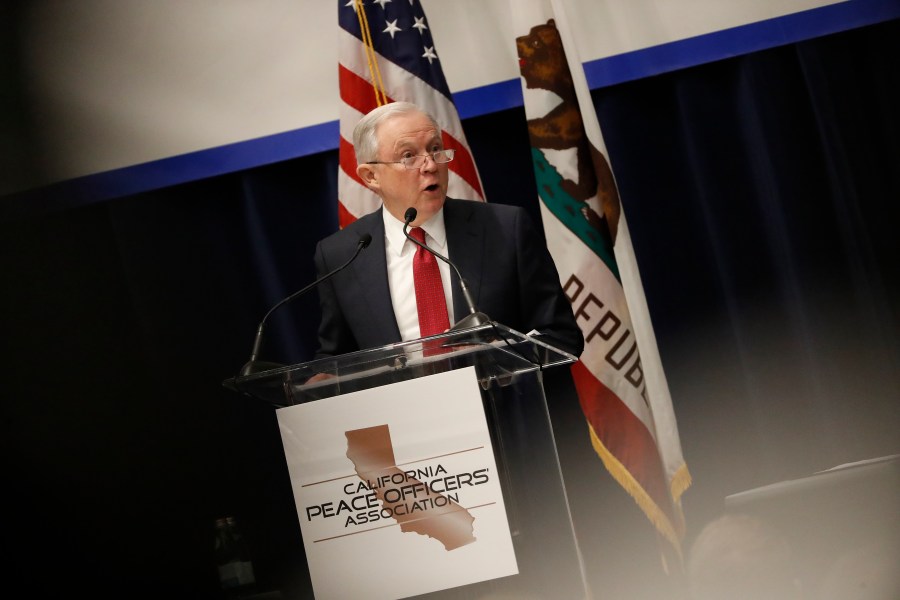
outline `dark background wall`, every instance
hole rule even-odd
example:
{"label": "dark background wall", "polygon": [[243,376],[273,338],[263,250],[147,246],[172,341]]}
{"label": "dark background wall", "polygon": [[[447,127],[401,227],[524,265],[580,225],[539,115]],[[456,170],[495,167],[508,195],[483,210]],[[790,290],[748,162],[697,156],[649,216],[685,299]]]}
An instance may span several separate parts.
{"label": "dark background wall", "polygon": [[[2,437],[7,504],[3,544],[12,551],[8,572],[37,597],[77,587],[96,597],[171,596],[218,597],[218,581],[213,556],[213,521],[234,514],[244,526],[261,586],[294,598],[309,595],[297,520],[273,411],[222,388],[247,358],[257,323],[272,304],[314,279],[311,256],[317,239],[336,229],[337,152],[333,151],[115,200],[59,210],[32,193],[28,210],[0,214],[0,337],[3,349]],[[900,151],[900,24],[897,20],[595,91],[593,95],[621,193],[694,484],[684,496],[688,545],[703,524],[723,511],[725,496],[843,464],[898,453],[900,371],[898,202]],[[654,532],[628,496],[612,482],[591,449],[577,405],[563,394],[551,406],[574,519],[596,597],[646,598],[657,560]],[[491,202],[525,205],[539,219],[523,110],[514,108],[463,122]],[[315,344],[316,298],[311,294],[278,313],[269,326],[263,358],[293,363],[310,358]],[[5,122],[28,104],[12,102]],[[27,146],[27,128],[10,130]]]}

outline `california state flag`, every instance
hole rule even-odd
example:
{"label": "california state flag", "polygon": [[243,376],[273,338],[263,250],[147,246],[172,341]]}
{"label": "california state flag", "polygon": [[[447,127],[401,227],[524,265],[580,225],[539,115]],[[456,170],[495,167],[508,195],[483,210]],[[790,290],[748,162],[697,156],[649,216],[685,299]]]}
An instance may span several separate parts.
{"label": "california state flag", "polygon": [[564,4],[558,0],[510,0],[533,158],[547,243],[586,340],[585,350],[572,370],[593,447],[612,476],[629,492],[680,559],[684,529],[680,498],[692,481],[683,458],[672,402],[658,352],[625,217],[582,67],[572,37]]}

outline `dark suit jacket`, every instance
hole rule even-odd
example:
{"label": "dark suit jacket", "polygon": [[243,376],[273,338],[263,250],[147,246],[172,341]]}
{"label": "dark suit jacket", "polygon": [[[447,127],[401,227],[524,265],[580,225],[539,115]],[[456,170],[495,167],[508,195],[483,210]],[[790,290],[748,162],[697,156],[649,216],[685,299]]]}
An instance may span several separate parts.
{"label": "dark suit jacket", "polygon": [[[444,217],[449,247],[449,257],[465,278],[477,309],[494,321],[526,334],[534,329],[552,337],[546,341],[579,356],[585,342],[560,284],[558,273],[544,242],[524,208],[448,198],[444,206]],[[359,219],[342,230],[320,241],[314,256],[319,278],[349,260],[357,248],[360,237],[368,232],[373,240],[349,266],[319,286],[322,315],[316,359],[402,341],[391,303],[387,273],[382,208]],[[470,313],[454,272],[451,279],[454,312],[457,320]]]}

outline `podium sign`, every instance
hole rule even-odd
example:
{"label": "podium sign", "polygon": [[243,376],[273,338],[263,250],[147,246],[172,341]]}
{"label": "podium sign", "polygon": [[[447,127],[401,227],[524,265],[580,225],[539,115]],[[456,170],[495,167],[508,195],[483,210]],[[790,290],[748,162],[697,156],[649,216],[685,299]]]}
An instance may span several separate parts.
{"label": "podium sign", "polygon": [[317,598],[403,598],[411,596],[448,600],[494,597],[551,598],[587,598],[587,587],[573,528],[543,386],[543,370],[577,361],[540,336],[528,336],[494,322],[468,329],[228,379],[223,385],[274,406],[285,450],[310,576]]}
{"label": "podium sign", "polygon": [[497,469],[474,366],[336,397],[326,402],[315,402],[279,409],[277,413],[310,572],[316,598],[402,598],[516,574],[518,570]]}

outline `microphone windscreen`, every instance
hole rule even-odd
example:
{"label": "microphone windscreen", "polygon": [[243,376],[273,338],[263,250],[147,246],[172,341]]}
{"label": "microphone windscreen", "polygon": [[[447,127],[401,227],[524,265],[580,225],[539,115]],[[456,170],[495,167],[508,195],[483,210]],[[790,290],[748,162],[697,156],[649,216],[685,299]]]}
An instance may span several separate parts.
{"label": "microphone windscreen", "polygon": [[405,211],[404,218],[407,223],[414,221],[417,215],[417,211],[414,207],[410,207]]}
{"label": "microphone windscreen", "polygon": [[372,242],[372,236],[368,233],[364,233],[360,238],[359,245],[361,249],[365,248]]}

